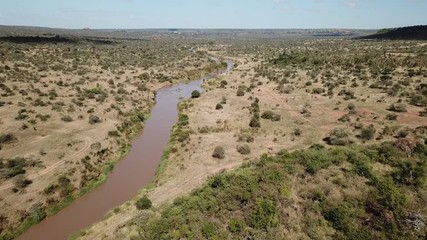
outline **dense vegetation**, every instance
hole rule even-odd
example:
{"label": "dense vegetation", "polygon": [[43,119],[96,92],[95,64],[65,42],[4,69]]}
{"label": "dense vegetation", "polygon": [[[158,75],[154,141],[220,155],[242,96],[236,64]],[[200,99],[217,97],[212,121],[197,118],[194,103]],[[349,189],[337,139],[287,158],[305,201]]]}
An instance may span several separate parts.
{"label": "dense vegetation", "polygon": [[320,145],[315,145],[307,149],[289,153],[282,151],[276,156],[263,156],[257,163],[248,163],[236,171],[215,176],[205,186],[194,191],[191,195],[177,199],[174,203],[157,214],[150,211],[142,213],[139,218],[132,221],[140,227],[140,238],[145,239],[303,239],[321,239],[332,237],[338,239],[422,239],[426,236],[425,219],[426,193],[427,147],[419,143],[410,155],[390,142],[377,145],[353,147],[343,147],[327,149]]}
{"label": "dense vegetation", "polygon": [[362,37],[360,38],[365,39],[380,39],[401,40],[427,40],[427,25],[423,25],[421,26],[414,26],[392,29],[385,29],[381,30],[375,34]]}

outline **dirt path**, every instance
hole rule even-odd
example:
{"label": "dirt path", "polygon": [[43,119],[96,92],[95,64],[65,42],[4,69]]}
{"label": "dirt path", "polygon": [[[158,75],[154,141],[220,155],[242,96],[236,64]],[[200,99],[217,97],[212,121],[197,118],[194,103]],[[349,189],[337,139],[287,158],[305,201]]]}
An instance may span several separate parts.
{"label": "dirt path", "polygon": [[[68,156],[64,158],[60,161],[45,168],[39,171],[33,173],[27,176],[28,179],[32,181],[51,172],[64,164],[69,160],[82,153],[86,151],[90,148],[90,137],[79,135],[84,138],[84,146],[79,150]],[[14,186],[14,184],[13,180],[7,180],[9,181],[5,181],[1,186],[0,184],[0,191],[8,190]]]}

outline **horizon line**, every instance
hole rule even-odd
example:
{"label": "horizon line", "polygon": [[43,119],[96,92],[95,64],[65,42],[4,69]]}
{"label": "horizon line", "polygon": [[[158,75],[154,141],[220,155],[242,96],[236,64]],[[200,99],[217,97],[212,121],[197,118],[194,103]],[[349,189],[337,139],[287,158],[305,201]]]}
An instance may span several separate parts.
{"label": "horizon line", "polygon": [[[370,30],[391,29],[395,28],[410,27],[408,26],[389,27],[383,28],[349,28],[343,27],[339,28],[335,27],[319,28],[313,27],[315,28],[300,28],[296,27],[288,28],[249,28],[241,27],[243,28],[227,27],[206,27],[202,28],[192,27],[159,27],[137,28],[92,28],[88,27],[76,28],[51,27],[44,26],[22,25],[10,25],[0,24],[0,27],[19,27],[36,28],[40,28],[62,30]],[[410,25],[413,26],[425,26],[423,25]]]}

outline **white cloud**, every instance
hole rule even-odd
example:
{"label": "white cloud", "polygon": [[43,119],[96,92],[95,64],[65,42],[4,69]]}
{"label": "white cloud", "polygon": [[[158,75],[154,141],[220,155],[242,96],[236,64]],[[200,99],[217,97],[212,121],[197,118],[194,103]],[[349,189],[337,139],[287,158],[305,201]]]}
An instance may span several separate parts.
{"label": "white cloud", "polygon": [[344,4],[349,7],[352,8],[358,7],[357,6],[358,4],[358,0],[347,0],[343,2],[345,3]]}

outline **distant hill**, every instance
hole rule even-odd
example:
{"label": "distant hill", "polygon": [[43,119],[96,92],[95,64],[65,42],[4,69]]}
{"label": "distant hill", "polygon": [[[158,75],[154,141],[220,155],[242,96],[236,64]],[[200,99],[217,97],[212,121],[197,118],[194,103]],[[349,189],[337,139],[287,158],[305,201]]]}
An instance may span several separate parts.
{"label": "distant hill", "polygon": [[391,29],[383,29],[379,31],[375,34],[361,37],[358,39],[379,39],[400,40],[427,40],[427,25],[422,25],[418,26],[413,26]]}

